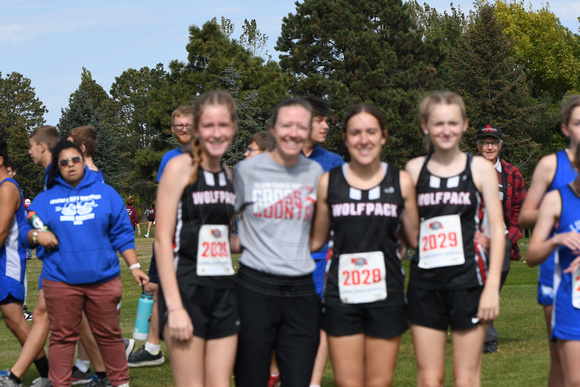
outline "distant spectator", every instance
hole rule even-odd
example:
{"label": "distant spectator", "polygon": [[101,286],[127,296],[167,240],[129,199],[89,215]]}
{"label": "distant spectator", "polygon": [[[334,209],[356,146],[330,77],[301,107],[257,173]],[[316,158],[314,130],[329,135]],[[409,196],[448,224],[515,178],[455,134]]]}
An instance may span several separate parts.
{"label": "distant spectator", "polygon": [[147,232],[145,235],[146,238],[149,238],[150,230],[153,223],[154,226],[155,222],[155,204],[153,201],[148,209],[146,210],[146,214],[148,222],[148,227]]}
{"label": "distant spectator", "polygon": [[276,147],[276,140],[269,131],[261,131],[253,134],[248,138],[247,143],[248,144],[246,152],[244,154],[244,158],[250,158],[258,155],[264,152],[269,152]]}
{"label": "distant spectator", "polygon": [[88,166],[89,170],[97,174],[97,180],[104,183],[105,182],[103,174],[93,162],[93,156],[98,144],[97,131],[93,126],[89,125],[85,126],[80,126],[75,128],[68,132],[67,139],[79,145],[85,157],[85,164]]}
{"label": "distant spectator", "polygon": [[132,226],[134,230],[134,232],[136,228],[139,236],[141,235],[141,234],[138,211],[134,206],[134,199],[131,195],[127,200],[127,204],[126,209],[130,219]]}

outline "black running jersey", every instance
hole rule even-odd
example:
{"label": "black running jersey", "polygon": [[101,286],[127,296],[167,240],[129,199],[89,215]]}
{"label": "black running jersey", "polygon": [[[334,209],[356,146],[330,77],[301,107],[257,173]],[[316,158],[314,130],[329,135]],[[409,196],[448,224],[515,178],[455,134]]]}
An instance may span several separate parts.
{"label": "black running jersey", "polygon": [[360,190],[350,186],[346,180],[345,176],[347,165],[332,169],[329,173],[329,180],[327,201],[330,213],[331,227],[334,232],[332,254],[326,279],[325,294],[325,302],[339,302],[339,281],[343,281],[342,286],[348,286],[351,281],[372,281],[372,273],[367,279],[363,274],[358,278],[350,278],[339,272],[339,258],[341,254],[364,253],[379,251],[383,253],[386,272],[387,294],[387,300],[375,303],[390,301],[399,303],[404,302],[404,276],[397,250],[399,243],[397,234],[404,205],[399,182],[400,170],[393,166],[381,163],[385,174],[383,179],[379,185],[369,190]]}
{"label": "black running jersey", "polygon": [[[233,190],[233,184],[223,169],[217,173],[207,172],[200,167],[197,180],[185,188],[178,206],[177,219],[174,241],[174,265],[179,283],[195,284],[221,288],[233,288],[233,281],[231,276],[197,276],[197,269],[199,236],[202,225],[227,225],[229,239],[230,224],[234,214],[235,196]],[[202,246],[200,254],[211,247]],[[217,249],[224,247],[219,245]]]}
{"label": "black running jersey", "polygon": [[[483,200],[473,181],[470,165],[472,157],[469,153],[464,171],[456,176],[445,178],[434,175],[427,170],[428,155],[421,170],[417,185],[417,201],[421,226],[436,231],[428,236],[424,235],[420,232],[418,249],[411,262],[410,283],[415,287],[439,290],[450,290],[470,288],[484,285],[486,277],[488,262],[484,251],[474,240],[475,230],[480,230],[483,213]],[[461,238],[463,242],[464,263],[456,265],[431,268],[422,268],[418,266],[422,255],[432,254],[435,250],[445,251],[450,247],[457,247],[460,251],[460,246],[452,246],[458,239],[457,234],[449,238],[448,234],[453,228],[443,222],[434,221],[433,218],[442,216],[455,214],[460,216],[456,228],[461,230]]]}

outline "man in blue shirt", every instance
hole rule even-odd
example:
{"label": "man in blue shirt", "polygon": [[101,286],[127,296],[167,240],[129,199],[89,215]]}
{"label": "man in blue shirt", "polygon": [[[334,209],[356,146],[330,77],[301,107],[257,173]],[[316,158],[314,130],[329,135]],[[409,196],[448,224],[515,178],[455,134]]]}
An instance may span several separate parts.
{"label": "man in blue shirt", "polygon": [[[306,157],[319,163],[325,172],[344,164],[344,160],[337,154],[326,150],[319,146],[326,141],[329,128],[327,121],[329,112],[328,105],[323,101],[314,97],[306,97],[313,110],[313,118],[312,127],[309,139],[303,149],[303,152]],[[314,366],[313,374],[311,379],[310,386],[320,386],[325,367],[327,362],[328,354],[326,335],[325,331],[321,329],[320,343]],[[323,248],[311,254],[316,263],[316,267],[313,273],[313,278],[316,290],[319,296],[322,297],[326,265],[326,260],[329,248],[328,242]]]}
{"label": "man in blue shirt", "polygon": [[[145,290],[153,293],[153,297],[154,303],[150,326],[149,336],[146,343],[135,352],[129,356],[128,363],[129,367],[133,367],[154,366],[163,364],[165,360],[160,350],[159,323],[157,301],[159,281],[154,252],[153,254],[149,271],[150,282],[146,285]],[[165,153],[162,158],[157,177],[157,181],[160,181],[165,167],[172,158],[186,152],[191,151],[192,147],[194,116],[192,106],[179,106],[172,114],[171,132],[179,143],[179,147]]]}

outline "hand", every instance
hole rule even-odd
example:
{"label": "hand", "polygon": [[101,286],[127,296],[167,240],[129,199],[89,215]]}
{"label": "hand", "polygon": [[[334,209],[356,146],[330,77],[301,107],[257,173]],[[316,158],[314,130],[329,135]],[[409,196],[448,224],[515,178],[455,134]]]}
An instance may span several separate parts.
{"label": "hand", "polygon": [[569,267],[562,271],[565,273],[574,273],[580,266],[580,257],[577,257],[577,258],[573,260],[569,266]]}
{"label": "hand", "polygon": [[489,286],[485,285],[480,297],[477,317],[483,322],[487,322],[496,319],[499,314],[499,288]]}
{"label": "hand", "polygon": [[561,233],[554,235],[553,240],[558,246],[564,246],[571,250],[575,255],[580,255],[580,233],[573,231]]}
{"label": "hand", "polygon": [[136,268],[131,271],[131,273],[136,282],[140,285],[145,285],[149,283],[149,276],[143,272],[143,270],[139,268]]}
{"label": "hand", "polygon": [[139,227],[137,231],[138,231],[138,236],[141,236],[141,231]]}
{"label": "hand", "polygon": [[40,231],[37,236],[37,240],[38,244],[45,248],[50,250],[53,249],[59,245],[58,240],[55,235],[50,231]]}
{"label": "hand", "polygon": [[483,232],[477,231],[476,231],[474,235],[475,242],[481,246],[485,251],[489,251],[489,239]]}
{"label": "hand", "polygon": [[399,256],[399,259],[404,259],[409,251],[408,246],[402,241],[401,241],[398,252]]}
{"label": "hand", "polygon": [[191,320],[186,310],[182,306],[181,308],[170,312],[168,312],[168,318],[167,322],[169,333],[171,337],[177,340],[183,341],[187,341],[193,337],[194,328],[192,324]]}

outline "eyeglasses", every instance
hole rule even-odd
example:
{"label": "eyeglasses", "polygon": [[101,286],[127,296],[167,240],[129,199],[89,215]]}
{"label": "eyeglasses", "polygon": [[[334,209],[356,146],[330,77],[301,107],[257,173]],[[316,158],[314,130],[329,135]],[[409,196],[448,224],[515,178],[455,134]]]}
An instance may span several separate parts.
{"label": "eyeglasses", "polygon": [[69,163],[75,164],[79,164],[82,160],[83,159],[79,156],[75,156],[69,159],[63,159],[59,160],[59,164],[61,167],[65,167],[69,165]]}
{"label": "eyeglasses", "polygon": [[176,129],[181,130],[185,129],[188,130],[192,128],[192,125],[186,124],[176,124],[178,125],[172,124],[172,126]]}
{"label": "eyeglasses", "polygon": [[479,141],[479,144],[484,148],[488,146],[490,146],[494,147],[494,148],[499,146],[500,142],[498,141]]}
{"label": "eyeglasses", "polygon": [[247,153],[251,153],[257,151],[261,151],[259,150],[261,149],[257,148],[248,147],[247,149]]}

